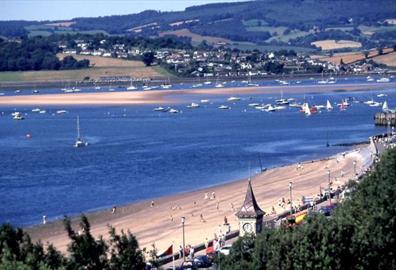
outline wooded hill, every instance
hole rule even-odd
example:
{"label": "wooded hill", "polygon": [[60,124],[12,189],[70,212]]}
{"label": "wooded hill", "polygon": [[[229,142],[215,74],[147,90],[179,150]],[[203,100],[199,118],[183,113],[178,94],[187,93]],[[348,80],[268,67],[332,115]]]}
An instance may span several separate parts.
{"label": "wooded hill", "polygon": [[396,2],[391,0],[258,0],[247,2],[212,4],[190,7],[180,12],[161,12],[150,10],[136,14],[93,18],[75,18],[66,23],[56,22],[28,22],[20,21],[0,22],[0,35],[9,36],[18,36],[22,34],[39,35],[49,35],[55,33],[98,33],[152,36],[169,30],[188,29],[194,33],[210,36],[217,36],[240,42],[251,42],[256,44],[293,45],[309,47],[313,41],[325,39],[342,39],[358,41],[366,47],[391,46],[395,41],[396,26],[388,25],[387,19],[394,19],[396,12]]}

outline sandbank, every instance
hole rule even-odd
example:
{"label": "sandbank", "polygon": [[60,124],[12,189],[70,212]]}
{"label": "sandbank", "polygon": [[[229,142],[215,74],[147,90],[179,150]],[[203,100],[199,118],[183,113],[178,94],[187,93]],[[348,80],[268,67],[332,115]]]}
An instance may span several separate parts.
{"label": "sandbank", "polygon": [[90,105],[126,105],[149,104],[175,104],[185,102],[183,99],[186,95],[198,95],[203,98],[215,95],[232,95],[255,94],[274,94],[278,95],[282,89],[284,94],[313,93],[320,93],[340,91],[344,91],[383,90],[395,88],[396,83],[376,84],[378,83],[358,83],[354,84],[315,85],[262,86],[260,87],[243,87],[200,89],[162,90],[140,91],[130,91],[87,93],[55,94],[20,95],[14,96],[0,96],[0,105],[26,106],[31,105],[67,105],[71,106]]}

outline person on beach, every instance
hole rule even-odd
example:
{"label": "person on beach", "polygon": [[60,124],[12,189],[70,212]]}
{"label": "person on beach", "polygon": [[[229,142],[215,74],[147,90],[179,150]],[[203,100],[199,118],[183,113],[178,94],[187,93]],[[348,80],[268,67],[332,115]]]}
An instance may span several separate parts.
{"label": "person on beach", "polygon": [[183,254],[184,256],[184,251],[182,246],[180,244],[179,249],[179,258],[183,258],[184,257]]}
{"label": "person on beach", "polygon": [[47,221],[47,219],[46,215],[43,215],[42,219],[42,223],[45,225]]}
{"label": "person on beach", "polygon": [[216,205],[216,209],[219,210],[219,202],[217,202]]}
{"label": "person on beach", "polygon": [[203,219],[203,214],[201,212],[200,216],[200,220],[201,222],[205,222],[204,217]]}
{"label": "person on beach", "polygon": [[113,206],[112,209],[112,214],[115,214],[116,212],[116,206]]}
{"label": "person on beach", "polygon": [[224,216],[224,225],[227,225],[228,224],[228,220],[226,216]]}
{"label": "person on beach", "polygon": [[194,258],[194,249],[190,244],[189,257],[191,260]]}
{"label": "person on beach", "polygon": [[152,199],[151,204],[152,209],[154,206],[154,201]]}
{"label": "person on beach", "polygon": [[216,197],[214,190],[211,194],[210,200],[211,199],[212,200],[214,200]]}

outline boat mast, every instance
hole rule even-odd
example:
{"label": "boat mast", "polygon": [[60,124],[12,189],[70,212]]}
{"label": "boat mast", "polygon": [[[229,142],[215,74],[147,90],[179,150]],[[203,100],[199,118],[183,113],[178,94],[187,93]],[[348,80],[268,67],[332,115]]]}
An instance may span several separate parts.
{"label": "boat mast", "polygon": [[80,129],[79,120],[79,116],[77,116],[77,139],[80,139]]}

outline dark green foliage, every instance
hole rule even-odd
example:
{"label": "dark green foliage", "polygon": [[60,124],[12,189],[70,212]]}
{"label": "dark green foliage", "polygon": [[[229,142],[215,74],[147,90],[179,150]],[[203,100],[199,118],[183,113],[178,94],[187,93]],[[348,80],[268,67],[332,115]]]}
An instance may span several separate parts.
{"label": "dark green foliage", "polygon": [[58,52],[58,48],[57,44],[49,39],[40,37],[35,37],[37,38],[24,39],[20,42],[0,42],[0,71],[15,71],[38,70],[48,70],[71,69],[85,68],[89,66],[89,61],[87,60],[76,61],[72,56],[68,56],[62,61],[57,58],[56,53]]}
{"label": "dark green foliage", "polygon": [[115,230],[111,227],[109,232],[110,236],[108,241],[103,240],[103,238],[95,239],[90,232],[90,225],[86,217],[82,216],[81,221],[79,225],[81,230],[76,233],[72,228],[71,221],[66,217],[64,220],[65,229],[71,241],[68,247],[69,256],[65,257],[54,248],[52,244],[48,244],[45,249],[41,243],[32,243],[29,235],[24,232],[20,229],[14,229],[11,225],[5,224],[0,227],[0,270],[52,270],[59,269],[74,270],[87,269],[130,270],[128,269],[140,270],[144,269],[145,265],[144,257],[142,252],[139,248],[137,240],[129,231],[125,234],[122,230],[120,235],[116,234]]}
{"label": "dark green foliage", "polygon": [[[257,236],[253,244],[245,245],[253,240],[248,237],[242,238],[235,242],[230,256],[222,259],[222,269],[337,269],[396,269],[396,150],[390,150],[383,156],[382,160],[371,174],[365,177],[360,185],[351,184],[349,188],[357,188],[351,198],[347,199],[336,211],[334,215],[329,219],[321,215],[313,215],[308,218],[305,224],[291,228],[267,229]],[[246,246],[252,250],[246,255]]]}
{"label": "dark green foliage", "polygon": [[138,243],[134,235],[129,232],[125,233],[121,230],[121,235],[117,235],[114,228],[110,227],[110,231],[109,232],[110,238],[109,242],[110,246],[110,253],[109,268],[115,270],[144,269],[145,264],[144,261],[144,257],[142,252],[139,248]]}
{"label": "dark green foliage", "polygon": [[150,66],[154,61],[154,53],[152,52],[145,52],[142,57],[142,60],[146,66]]}
{"label": "dark green foliage", "polygon": [[76,232],[72,229],[70,220],[65,217],[64,223],[66,231],[71,241],[68,247],[68,249],[70,256],[68,264],[71,269],[80,269],[82,266],[85,269],[104,269],[105,265],[107,265],[107,259],[106,254],[108,247],[104,240],[101,237],[96,241],[90,232],[90,225],[86,217],[82,215],[80,225],[82,232]]}

